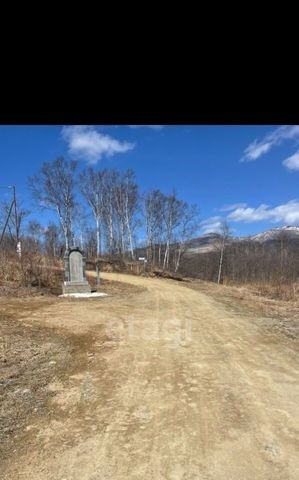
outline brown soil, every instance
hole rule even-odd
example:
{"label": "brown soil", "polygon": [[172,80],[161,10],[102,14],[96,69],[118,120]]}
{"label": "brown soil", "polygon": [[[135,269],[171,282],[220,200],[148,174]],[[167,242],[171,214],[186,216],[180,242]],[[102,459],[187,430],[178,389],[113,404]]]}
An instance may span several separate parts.
{"label": "brown soil", "polygon": [[266,297],[261,295],[258,289],[254,290],[251,288],[218,285],[214,283],[197,280],[193,280],[189,283],[183,284],[184,286],[209,295],[215,302],[229,313],[247,315],[253,317],[267,328],[286,335],[290,338],[299,339],[299,304],[297,299],[295,302],[287,300],[288,301]]}
{"label": "brown soil", "polygon": [[[197,282],[184,283],[172,280],[103,273],[102,291],[106,290],[109,296],[91,300],[56,298],[6,299],[0,301],[1,326],[3,338],[1,379],[2,385],[2,457],[0,469],[5,480],[29,478],[33,480],[117,480],[121,479],[214,480],[297,480],[299,473],[298,344],[298,312],[264,302],[230,288]],[[293,326],[292,335],[286,333],[289,326]]]}

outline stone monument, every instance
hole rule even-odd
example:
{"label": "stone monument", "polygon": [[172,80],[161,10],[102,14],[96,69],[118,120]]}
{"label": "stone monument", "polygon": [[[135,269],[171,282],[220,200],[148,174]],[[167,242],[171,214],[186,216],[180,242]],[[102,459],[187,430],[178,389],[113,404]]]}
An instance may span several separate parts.
{"label": "stone monument", "polygon": [[64,256],[65,276],[65,280],[62,287],[63,289],[63,294],[86,293],[91,293],[91,288],[86,278],[85,273],[85,258],[82,251],[77,247],[70,247],[66,252]]}

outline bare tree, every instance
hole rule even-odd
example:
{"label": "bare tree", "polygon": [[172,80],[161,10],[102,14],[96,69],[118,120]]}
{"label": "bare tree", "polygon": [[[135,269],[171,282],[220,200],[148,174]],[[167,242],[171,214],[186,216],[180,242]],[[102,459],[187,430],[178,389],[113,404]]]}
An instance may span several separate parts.
{"label": "bare tree", "polygon": [[174,268],[176,272],[179,267],[181,257],[187,245],[187,241],[192,238],[199,226],[197,206],[189,205],[185,202],[178,199],[175,192],[167,196],[162,193],[158,190],[153,190],[143,197],[143,208],[145,221],[147,240],[148,264],[155,263],[155,248],[157,243],[159,247],[158,252],[158,264],[161,265],[161,254],[162,246],[164,252],[163,269],[170,267],[170,256],[174,263]]}
{"label": "bare tree", "polygon": [[124,174],[122,180],[124,187],[124,212],[125,222],[128,239],[131,258],[134,259],[133,237],[134,227],[135,227],[134,220],[138,204],[138,187],[135,181],[135,175],[133,171],[129,169]]}
{"label": "bare tree", "polygon": [[41,243],[40,239],[43,232],[43,228],[41,224],[39,222],[35,220],[31,220],[27,225],[27,229],[28,233],[32,239],[33,240],[34,250],[36,252],[41,249]]}
{"label": "bare tree", "polygon": [[221,222],[220,233],[220,238],[218,241],[218,247],[220,251],[219,265],[218,272],[217,283],[219,284],[221,279],[223,260],[223,259],[225,247],[230,236],[230,229],[228,224],[226,220],[225,220]]}
{"label": "bare tree", "polygon": [[110,256],[116,250],[122,256],[129,248],[131,258],[134,258],[134,249],[133,245],[134,231],[136,224],[135,217],[138,205],[138,187],[135,181],[133,170],[128,170],[122,173],[115,170],[104,170],[102,173],[103,193],[102,198],[103,206],[102,213],[108,239],[108,248]]}
{"label": "bare tree", "polygon": [[85,240],[84,242],[85,233],[88,223],[89,225],[91,215],[89,210],[86,210],[86,207],[80,203],[76,203],[76,214],[72,223],[73,243],[75,245],[80,246],[82,250],[84,250],[84,246]]}
{"label": "bare tree", "polygon": [[86,254],[88,258],[92,258],[96,257],[97,248],[96,239],[95,229],[90,227],[87,227],[85,232],[84,243],[84,248],[86,252]]}
{"label": "bare tree", "polygon": [[125,252],[126,248],[126,241],[125,236],[126,232],[125,213],[125,187],[122,181],[121,174],[115,171],[113,173],[113,186],[112,188],[113,196],[112,200],[114,212],[114,217],[115,229],[118,237],[116,241],[118,251],[121,256],[123,256]]}
{"label": "bare tree", "polygon": [[[147,258],[150,268],[155,262],[155,248],[156,244],[159,244],[159,253],[161,248],[161,237],[163,226],[163,217],[162,212],[164,197],[162,193],[158,190],[152,190],[143,196],[143,213],[145,221],[146,234],[147,238]],[[160,259],[161,255],[159,255],[159,265],[160,263]]]}
{"label": "bare tree", "polygon": [[47,255],[55,257],[59,254],[61,243],[61,230],[55,223],[50,222],[46,228],[44,230],[44,245],[45,251]]}
{"label": "bare tree", "polygon": [[102,171],[103,203],[103,208],[102,212],[103,216],[103,220],[106,232],[107,238],[108,251],[110,256],[111,256],[114,250],[115,243],[114,220],[115,214],[114,197],[115,171],[105,169]]}
{"label": "bare tree", "polygon": [[179,223],[182,216],[184,206],[184,202],[177,199],[175,191],[171,195],[165,196],[164,202],[163,215],[164,222],[165,226],[166,242],[166,246],[164,256],[163,267],[163,271],[166,267],[169,268],[170,246],[173,240],[175,230]]}
{"label": "bare tree", "polygon": [[287,246],[288,240],[287,232],[285,230],[281,230],[277,236],[277,240],[279,241],[280,247],[280,279],[281,283],[283,281],[284,273],[284,263],[286,249],[284,248]]}
{"label": "bare tree", "polygon": [[72,226],[75,203],[74,194],[74,189],[75,181],[74,176],[77,164],[77,161],[66,161],[63,157],[59,157],[51,162],[44,162],[41,168],[37,175],[29,178],[29,183],[33,196],[38,201],[40,208],[48,208],[54,210],[57,214],[64,234],[66,250],[68,249],[72,241]]}
{"label": "bare tree", "polygon": [[196,233],[199,227],[199,216],[198,207],[195,205],[188,205],[187,202],[183,202],[180,209],[181,211],[181,218],[179,219],[179,223],[176,234],[178,244],[178,248],[176,253],[174,265],[175,267],[175,272],[177,272],[179,267],[182,256],[185,251],[187,247],[188,243]]}
{"label": "bare tree", "polygon": [[100,171],[96,171],[91,167],[81,173],[79,178],[80,180],[80,189],[82,194],[88,203],[93,213],[95,219],[96,227],[96,239],[97,245],[96,252],[97,256],[101,256],[101,225],[103,220],[104,212],[104,207],[103,194],[104,196],[103,178],[106,176]]}

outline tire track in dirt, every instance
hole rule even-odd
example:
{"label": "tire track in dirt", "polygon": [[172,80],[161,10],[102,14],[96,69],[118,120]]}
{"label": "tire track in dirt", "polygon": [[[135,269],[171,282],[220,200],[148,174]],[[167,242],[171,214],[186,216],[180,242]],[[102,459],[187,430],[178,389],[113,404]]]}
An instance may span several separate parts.
{"label": "tire track in dirt", "polygon": [[[31,439],[30,448],[25,457],[16,458],[8,468],[5,479],[22,478],[56,480],[145,479],[188,480],[207,479],[249,479],[278,480],[297,479],[299,474],[299,462],[297,457],[299,432],[298,392],[298,355],[291,341],[281,343],[279,335],[266,335],[263,329],[245,314],[231,315],[207,296],[170,281],[103,273],[103,278],[128,283],[145,289],[128,298],[107,297],[98,301],[58,302],[44,310],[42,318],[35,321],[67,330],[79,336],[88,332],[93,339],[85,354],[88,359],[87,365],[67,382],[51,387],[57,390],[51,404],[52,420],[36,426],[36,436]],[[44,437],[43,449],[39,442]],[[63,421],[58,420],[63,411]]]}

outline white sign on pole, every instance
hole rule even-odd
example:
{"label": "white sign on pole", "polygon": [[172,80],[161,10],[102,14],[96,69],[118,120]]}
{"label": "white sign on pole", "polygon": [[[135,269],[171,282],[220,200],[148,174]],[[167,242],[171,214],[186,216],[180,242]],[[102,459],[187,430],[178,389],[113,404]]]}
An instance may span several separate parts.
{"label": "white sign on pole", "polygon": [[145,261],[145,257],[139,257],[138,260],[141,261]]}

